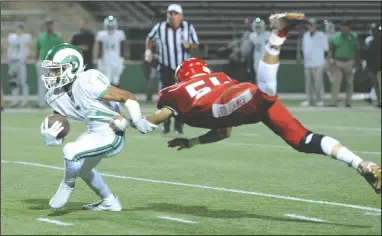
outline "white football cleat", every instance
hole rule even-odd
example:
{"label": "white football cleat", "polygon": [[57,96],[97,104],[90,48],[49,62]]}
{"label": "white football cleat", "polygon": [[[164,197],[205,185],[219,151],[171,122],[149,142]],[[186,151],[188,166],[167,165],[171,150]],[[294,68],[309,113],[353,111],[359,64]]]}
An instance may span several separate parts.
{"label": "white football cleat", "polygon": [[317,101],[317,106],[320,107],[324,107],[324,102],[323,101],[319,101],[318,103]]}
{"label": "white football cleat", "polygon": [[55,195],[50,199],[49,204],[52,208],[57,209],[62,208],[68,201],[71,195],[74,190],[75,189],[68,186],[68,185],[62,182],[59,187]]}
{"label": "white football cleat", "polygon": [[101,211],[121,211],[122,209],[122,207],[118,197],[113,198],[115,199],[109,200],[105,200],[105,199],[95,203],[89,204],[82,206],[83,211],[84,210]]}
{"label": "white football cleat", "polygon": [[300,106],[305,107],[306,107],[310,106],[310,102],[307,100],[306,100],[302,102],[301,101]]}

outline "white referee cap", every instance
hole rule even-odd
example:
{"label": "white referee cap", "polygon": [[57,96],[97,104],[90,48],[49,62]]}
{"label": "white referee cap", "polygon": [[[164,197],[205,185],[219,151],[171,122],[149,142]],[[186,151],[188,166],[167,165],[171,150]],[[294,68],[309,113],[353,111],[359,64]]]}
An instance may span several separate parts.
{"label": "white referee cap", "polygon": [[183,11],[181,6],[177,4],[173,4],[169,5],[169,6],[167,10],[168,13],[173,11],[179,14],[183,14]]}

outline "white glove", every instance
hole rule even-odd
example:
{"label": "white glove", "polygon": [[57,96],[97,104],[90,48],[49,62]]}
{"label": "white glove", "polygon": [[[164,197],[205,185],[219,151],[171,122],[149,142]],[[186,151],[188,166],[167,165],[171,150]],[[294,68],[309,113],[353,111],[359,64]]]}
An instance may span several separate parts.
{"label": "white glove", "polygon": [[126,130],[129,126],[129,124],[126,118],[123,118],[122,120],[114,118],[110,123],[111,128],[116,132],[122,131],[122,132]]}
{"label": "white glove", "polygon": [[145,117],[141,116],[139,120],[138,118],[138,121],[134,122],[134,124],[136,128],[140,133],[145,134],[151,132],[159,126],[153,124],[148,121],[147,121]]}
{"label": "white glove", "polygon": [[153,58],[152,51],[150,49],[146,49],[145,52],[145,61],[151,62]]}
{"label": "white glove", "polygon": [[57,121],[49,128],[48,125],[49,120],[47,116],[40,126],[41,134],[42,134],[44,138],[44,142],[46,146],[59,146],[63,143],[63,139],[59,139],[59,140],[56,138],[59,133],[64,129],[61,122]]}

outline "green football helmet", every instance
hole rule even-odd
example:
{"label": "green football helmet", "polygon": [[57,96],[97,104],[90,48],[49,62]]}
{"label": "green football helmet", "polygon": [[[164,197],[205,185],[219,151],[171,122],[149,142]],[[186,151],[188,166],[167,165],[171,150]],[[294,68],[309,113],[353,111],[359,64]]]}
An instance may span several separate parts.
{"label": "green football helmet", "polygon": [[53,47],[47,54],[41,66],[48,71],[44,75],[40,76],[44,83],[44,86],[48,89],[55,88],[59,88],[64,86],[70,83],[74,82],[78,75],[79,74],[84,71],[85,68],[82,50],[72,44],[64,43]]}
{"label": "green football helmet", "polygon": [[259,19],[261,18],[256,18],[252,23],[252,28],[253,32],[255,32],[259,34],[263,33],[265,31],[266,27],[264,20]]}
{"label": "green football helmet", "polygon": [[111,16],[106,17],[104,20],[104,29],[108,31],[112,31],[117,30],[118,26],[118,22],[116,18],[115,17],[110,15]]}

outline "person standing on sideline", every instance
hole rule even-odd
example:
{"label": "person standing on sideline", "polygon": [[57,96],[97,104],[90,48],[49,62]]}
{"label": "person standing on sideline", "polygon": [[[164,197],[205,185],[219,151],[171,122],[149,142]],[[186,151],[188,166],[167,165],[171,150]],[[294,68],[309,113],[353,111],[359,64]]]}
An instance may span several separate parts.
{"label": "person standing on sideline", "polygon": [[[159,69],[162,88],[165,88],[174,84],[175,82],[174,76],[177,68],[182,62],[190,57],[190,52],[198,49],[199,41],[194,26],[189,22],[183,20],[183,11],[181,6],[177,4],[170,4],[167,10],[167,20],[156,24],[152,29],[148,35],[146,41],[145,60],[151,62],[153,58],[152,48],[155,41],[159,50],[160,62]],[[183,124],[175,119],[175,132],[179,135],[183,134]],[[163,133],[165,134],[170,132],[171,119],[164,122]]]}
{"label": "person standing on sideline", "polygon": [[317,30],[316,18],[310,18],[308,21],[308,31],[303,34],[302,47],[304,62],[305,86],[306,97],[306,101],[301,103],[302,106],[324,106],[324,81],[323,76],[325,64],[325,53],[327,53],[329,48],[327,39],[323,32]]}
{"label": "person standing on sideline", "polygon": [[38,108],[43,108],[46,103],[45,97],[46,91],[44,84],[40,77],[45,73],[41,70],[41,66],[42,62],[45,58],[50,49],[64,42],[60,33],[54,31],[55,26],[53,20],[49,19],[45,19],[46,32],[40,34],[37,40],[36,45],[36,68],[38,79],[37,88],[37,92],[38,100],[36,106]]}
{"label": "person standing on sideline", "polygon": [[93,32],[88,29],[88,20],[86,19],[81,19],[80,21],[79,32],[72,36],[71,44],[75,45],[81,49],[83,53],[84,59],[84,64],[86,65],[86,69],[84,70],[92,69],[94,68],[93,63],[93,50],[95,38]]}
{"label": "person standing on sideline", "polygon": [[99,45],[98,52],[98,69],[109,78],[112,86],[119,87],[120,81],[120,77],[124,69],[124,45],[126,38],[125,32],[118,29],[118,22],[116,18],[112,16],[109,16],[104,19],[104,30],[98,32],[96,38]]}
{"label": "person standing on sideline", "polygon": [[[326,37],[329,45],[332,38],[336,31],[335,30],[335,26],[332,21],[324,20],[324,34]],[[325,73],[330,83],[332,83],[332,74],[330,68],[330,67],[326,61],[325,66]]]}
{"label": "person standing on sideline", "polygon": [[[24,107],[28,104],[29,88],[27,81],[27,74],[26,61],[29,54],[29,49],[32,38],[30,34],[24,32],[24,25],[20,23],[16,25],[15,33],[10,33],[8,36],[8,66],[9,66],[7,75],[11,91],[12,98],[11,107],[15,107],[17,106]],[[19,95],[21,91],[22,96]]]}
{"label": "person standing on sideline", "polygon": [[353,88],[354,76],[356,69],[360,69],[360,45],[356,33],[351,30],[349,21],[346,20],[342,22],[341,28],[341,32],[334,34],[331,40],[330,45],[330,50],[328,56],[328,62],[331,67],[332,72],[333,76],[332,81],[332,103],[330,106],[334,107],[338,107],[338,96],[340,91],[340,87],[342,79],[342,76],[344,76],[346,81],[346,94],[345,107],[351,107],[351,101],[353,92]]}
{"label": "person standing on sideline", "polygon": [[372,23],[370,26],[370,36],[366,37],[365,43],[367,47],[366,60],[368,75],[373,85],[373,90],[372,88],[371,95],[374,91],[377,99],[377,107],[381,108],[381,51],[381,33],[376,23]]}

